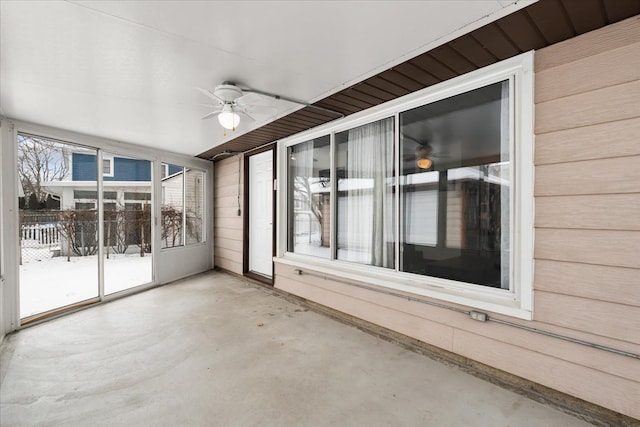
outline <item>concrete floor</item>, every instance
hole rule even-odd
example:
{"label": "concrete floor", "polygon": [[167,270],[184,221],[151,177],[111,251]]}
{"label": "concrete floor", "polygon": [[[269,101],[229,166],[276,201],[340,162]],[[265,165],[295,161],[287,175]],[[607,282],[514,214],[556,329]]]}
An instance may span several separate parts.
{"label": "concrete floor", "polygon": [[385,425],[438,426],[579,426],[587,424],[570,416],[445,365],[288,302],[266,290],[221,272],[211,272],[28,328],[7,338],[1,353],[0,422],[2,426],[59,425],[242,426],[336,426]]}

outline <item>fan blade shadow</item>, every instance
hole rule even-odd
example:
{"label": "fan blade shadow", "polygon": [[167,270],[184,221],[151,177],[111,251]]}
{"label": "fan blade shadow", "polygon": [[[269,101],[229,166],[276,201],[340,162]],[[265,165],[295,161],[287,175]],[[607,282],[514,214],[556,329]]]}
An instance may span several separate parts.
{"label": "fan blade shadow", "polygon": [[255,93],[250,92],[244,94],[240,97],[235,100],[236,104],[243,107],[250,106],[272,106],[274,99],[266,96]]}
{"label": "fan blade shadow", "polygon": [[214,111],[212,112],[211,112],[202,117],[201,119],[209,119],[219,114],[219,111]]}

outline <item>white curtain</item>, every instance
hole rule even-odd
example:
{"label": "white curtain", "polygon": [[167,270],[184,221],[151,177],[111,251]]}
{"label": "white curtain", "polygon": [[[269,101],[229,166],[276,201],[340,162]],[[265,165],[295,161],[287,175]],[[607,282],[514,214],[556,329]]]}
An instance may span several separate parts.
{"label": "white curtain", "polygon": [[317,221],[312,213],[312,201],[311,184],[313,183],[314,169],[313,153],[314,147],[313,141],[309,141],[297,145],[291,148],[290,164],[292,165],[293,202],[297,201],[301,206],[298,210],[292,207],[292,221],[294,229],[294,247],[297,242],[295,240],[296,236],[302,237],[304,234],[304,241],[311,244],[311,237]]}
{"label": "white curtain", "polygon": [[313,141],[308,141],[292,147],[291,162],[293,165],[293,171],[294,179],[310,183],[313,176],[313,168],[314,164],[313,159],[313,150],[314,148]]}
{"label": "white curtain", "polygon": [[387,119],[356,128],[348,131],[347,164],[346,176],[340,190],[347,191],[347,198],[339,204],[345,207],[339,211],[339,216],[347,214],[347,218],[339,218],[339,223],[346,224],[347,230],[339,235],[345,240],[338,245],[343,248],[338,254],[338,258],[384,267],[393,267],[393,197],[391,181],[393,174],[393,119]]}

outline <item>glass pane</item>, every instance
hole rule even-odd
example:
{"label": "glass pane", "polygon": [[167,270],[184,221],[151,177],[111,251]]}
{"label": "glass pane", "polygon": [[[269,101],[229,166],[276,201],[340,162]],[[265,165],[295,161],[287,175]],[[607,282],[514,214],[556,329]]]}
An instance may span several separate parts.
{"label": "glass pane", "polygon": [[19,194],[20,288],[20,317],[24,318],[98,297],[98,253],[97,172],[97,151],[35,136],[19,134],[17,148],[18,154]]}
{"label": "glass pane", "polygon": [[330,254],[330,194],[331,190],[330,171],[330,136],[325,136],[293,146],[288,148],[288,181],[289,185],[288,228],[288,251],[328,258]]}
{"label": "glass pane", "polygon": [[168,164],[163,164],[163,168],[168,171],[168,175],[162,179],[161,221],[161,234],[162,248],[169,248],[183,245],[182,237],[183,235],[183,213],[184,191],[184,167]]}
{"label": "glass pane", "polygon": [[104,200],[104,280],[105,294],[109,294],[152,282],[151,223],[152,165],[150,161],[107,153],[102,154],[109,157],[113,176],[103,178]]}
{"label": "glass pane", "polygon": [[186,244],[200,243],[204,241],[204,194],[205,172],[200,170],[186,169],[186,190],[185,199],[186,221]]}
{"label": "glass pane", "polygon": [[394,182],[394,118],[390,118],[336,134],[337,152],[336,172],[338,181],[337,210],[337,240],[338,246],[337,259],[390,268],[394,268],[394,199],[393,194]]}
{"label": "glass pane", "polygon": [[509,83],[505,81],[411,110],[400,114],[401,134],[401,204],[402,220],[400,237],[401,251],[400,267],[402,271],[505,289],[509,289],[509,207],[510,203],[509,102]]}

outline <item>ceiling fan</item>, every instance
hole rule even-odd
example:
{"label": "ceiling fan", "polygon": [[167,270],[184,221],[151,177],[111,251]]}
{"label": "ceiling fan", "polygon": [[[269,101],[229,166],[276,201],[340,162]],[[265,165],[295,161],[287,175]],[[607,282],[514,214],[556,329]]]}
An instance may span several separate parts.
{"label": "ceiling fan", "polygon": [[416,166],[421,169],[430,169],[433,165],[433,161],[431,157],[433,157],[433,148],[427,143],[423,144],[425,145],[420,145],[416,148],[415,157]]}
{"label": "ceiling fan", "polygon": [[427,170],[433,167],[434,163],[434,159],[442,159],[448,157],[440,153],[435,152],[433,147],[427,139],[422,141],[405,134],[402,137],[416,144],[415,153],[405,153],[403,160],[407,162],[414,162],[419,169]]}
{"label": "ceiling fan", "polygon": [[256,91],[249,89],[243,89],[232,82],[226,81],[215,87],[213,91],[201,88],[196,88],[201,92],[211,99],[215,103],[211,104],[203,104],[213,110],[201,118],[207,119],[217,116],[219,123],[224,129],[235,130],[239,124],[241,116],[251,121],[257,120],[257,116],[270,116],[277,113],[277,108],[269,104],[268,100]]}

